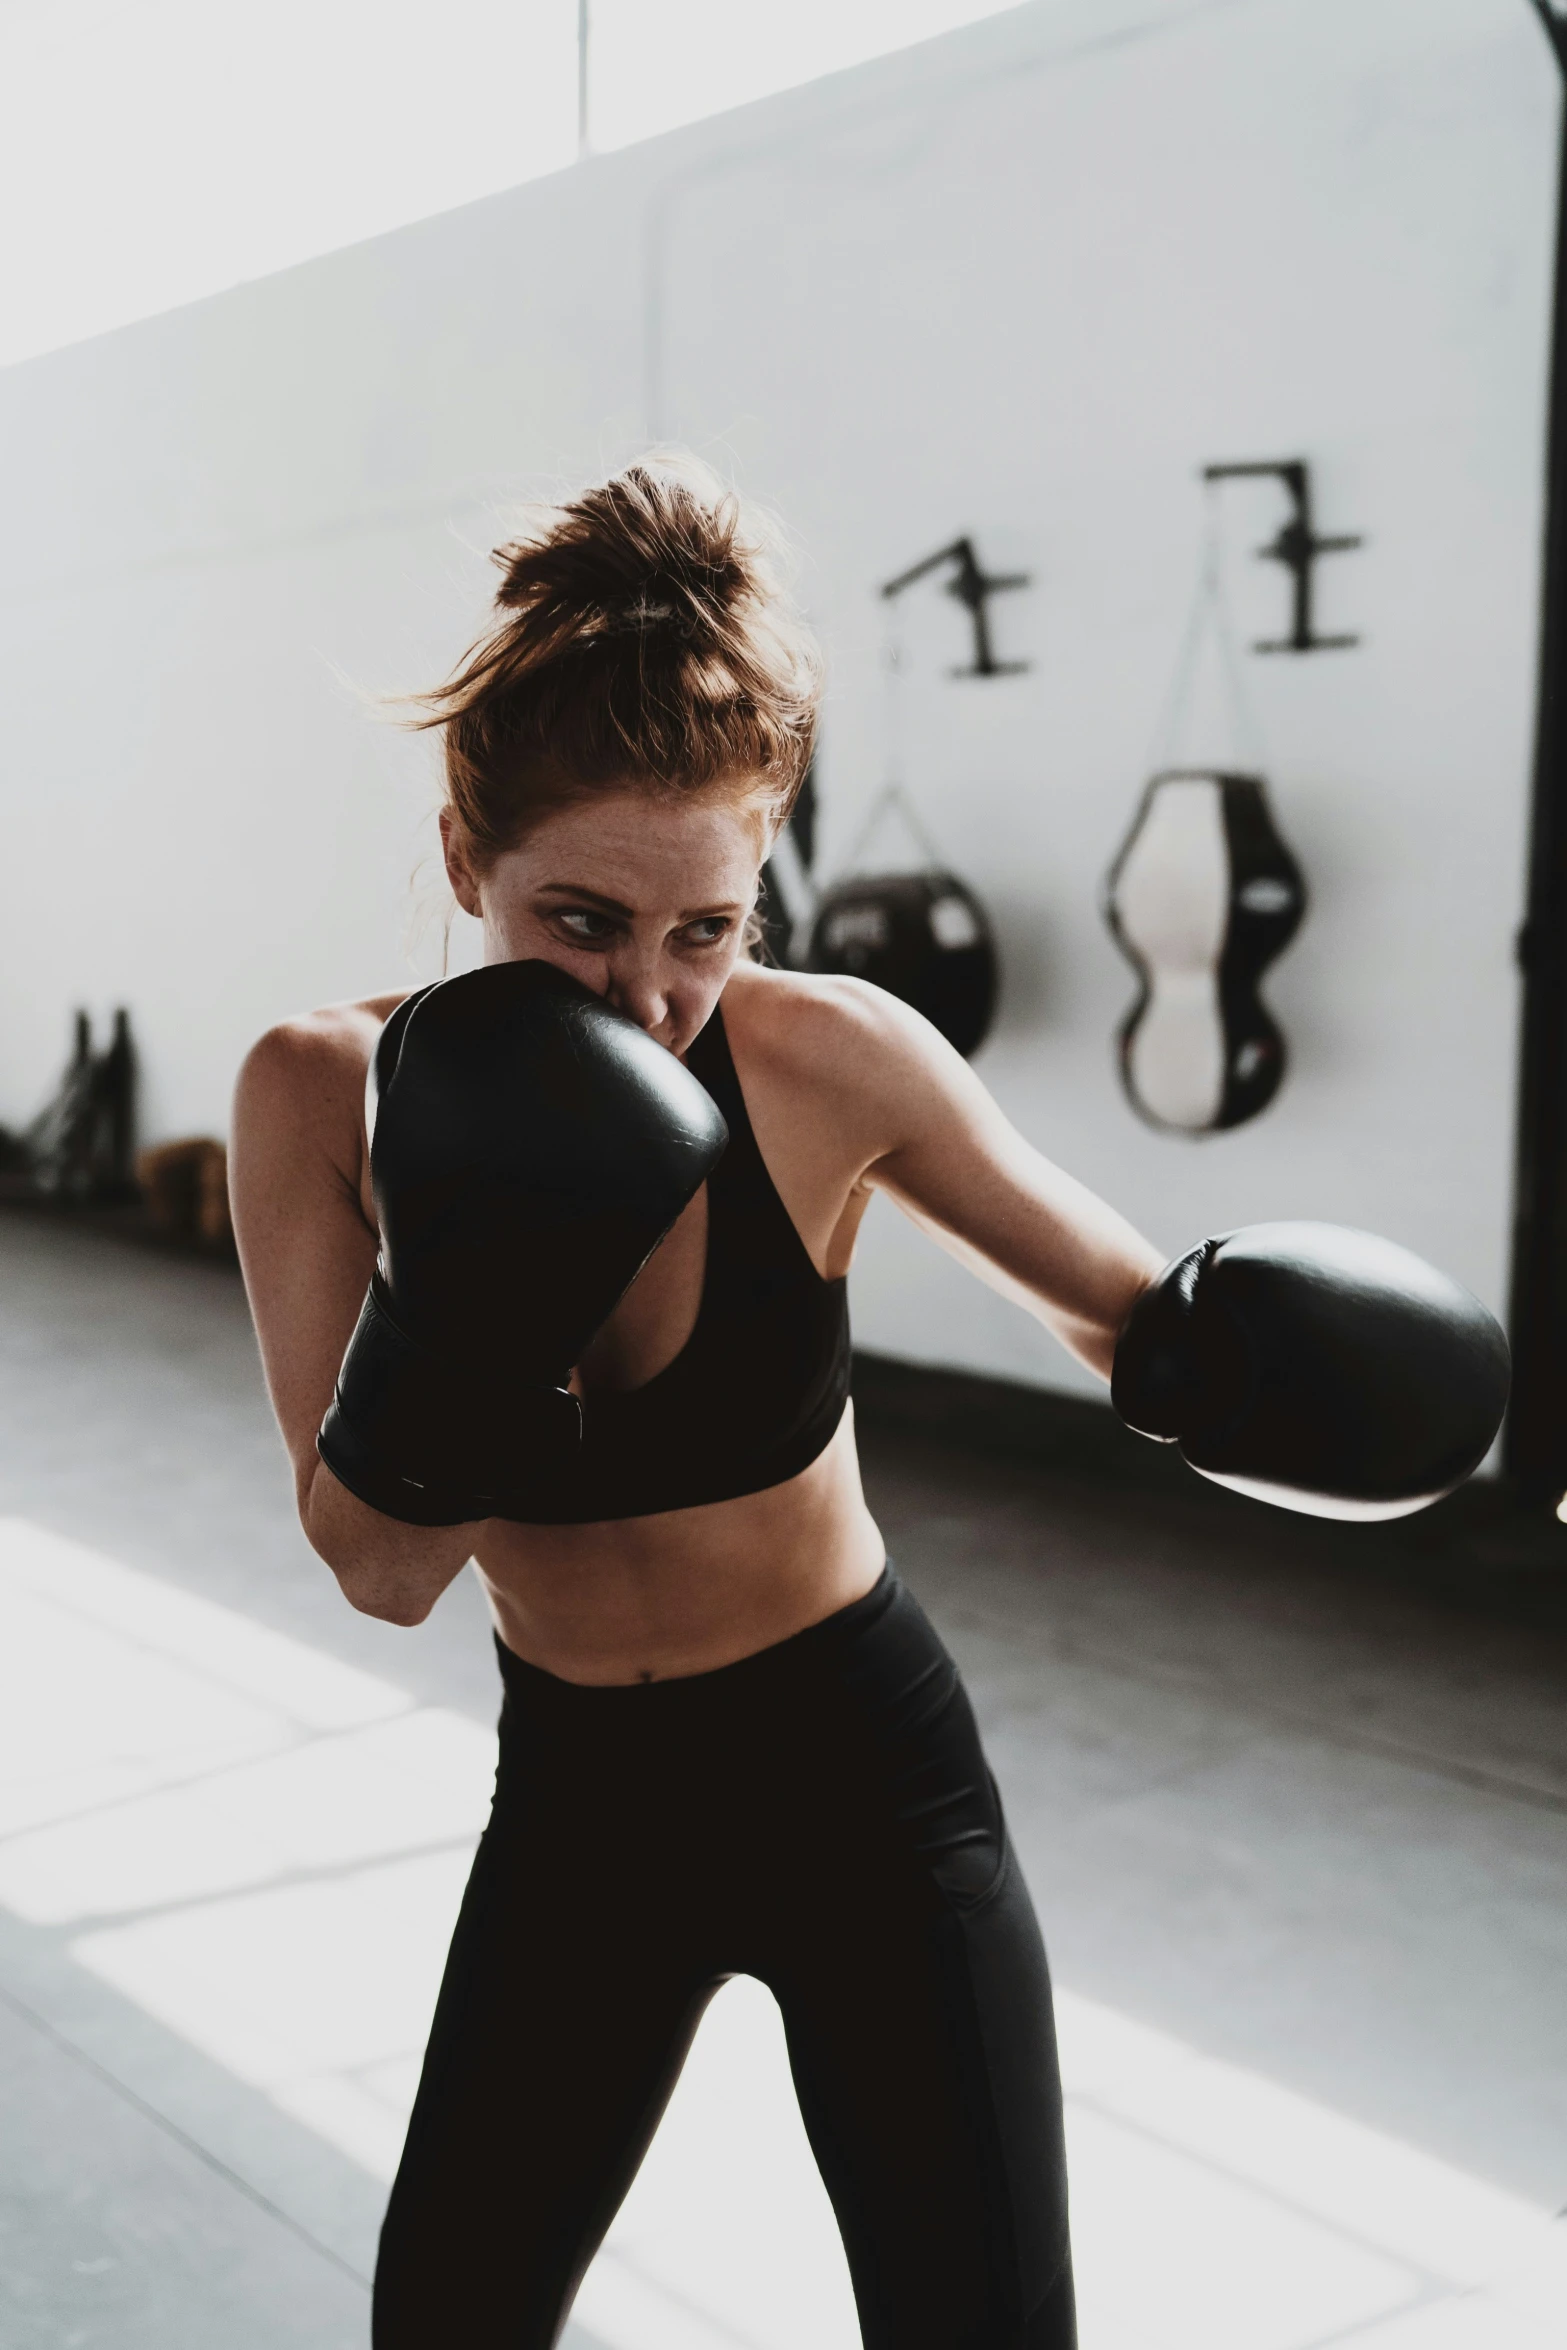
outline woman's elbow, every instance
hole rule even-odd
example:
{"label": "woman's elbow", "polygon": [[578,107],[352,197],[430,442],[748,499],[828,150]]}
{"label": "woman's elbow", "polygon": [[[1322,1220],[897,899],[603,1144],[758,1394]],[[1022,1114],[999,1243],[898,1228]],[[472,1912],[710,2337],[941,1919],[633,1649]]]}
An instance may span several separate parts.
{"label": "woman's elbow", "polygon": [[413,1628],[425,1622],[432,1610],[437,1593],[413,1589],[396,1578],[358,1566],[337,1565],[328,1560],[344,1597],[356,1611],[404,1628]]}
{"label": "woman's elbow", "polygon": [[345,1598],[356,1611],[409,1628],[425,1622],[450,1573],[431,1573],[432,1562],[407,1557],[411,1531],[360,1503],[319,1467],[301,1482],[298,1498],[300,1526],[315,1553],[330,1568]]}
{"label": "woman's elbow", "polygon": [[311,1546],[333,1574],[345,1598],[356,1611],[388,1622],[410,1627],[422,1623],[429,1614],[435,1597],[392,1563],[364,1556],[362,1544],[347,1545],[335,1540],[302,1512],[301,1523]]}

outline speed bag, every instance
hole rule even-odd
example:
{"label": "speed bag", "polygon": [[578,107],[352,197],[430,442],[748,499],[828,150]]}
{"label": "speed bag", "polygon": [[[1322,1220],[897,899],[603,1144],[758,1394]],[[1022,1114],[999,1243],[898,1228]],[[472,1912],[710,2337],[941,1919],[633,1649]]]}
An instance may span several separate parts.
{"label": "speed bag", "polygon": [[965,1056],[972,1054],[990,1030],[998,991],[997,958],[988,919],[975,895],[948,871],[930,869],[911,873],[849,877],[824,891],[813,923],[805,967],[813,972],[849,974],[878,985],[918,1010]]}
{"label": "speed bag", "polygon": [[1285,1040],[1257,991],[1262,974],[1292,938],[1303,916],[1307,896],[1300,869],[1276,828],[1261,778],[1223,773],[1175,771],[1154,776],[1106,884],[1105,913],[1114,936],[1140,977],[1141,990],[1118,1034],[1124,1088],[1139,1114],[1156,1127],[1196,1134],[1231,1128],[1257,1115],[1275,1095],[1285,1070]]}

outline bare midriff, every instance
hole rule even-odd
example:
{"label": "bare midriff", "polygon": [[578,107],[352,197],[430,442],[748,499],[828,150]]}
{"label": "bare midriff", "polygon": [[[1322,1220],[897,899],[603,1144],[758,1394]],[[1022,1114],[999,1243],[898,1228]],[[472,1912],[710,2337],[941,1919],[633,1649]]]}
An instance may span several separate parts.
{"label": "bare midriff", "polygon": [[632,1684],[704,1673],[752,1655],[834,1614],[873,1588],[884,1565],[885,1549],[862,1492],[850,1407],[828,1447],[807,1469],[785,1484],[735,1499],[626,1520],[556,1526],[487,1523],[474,1560],[500,1639],[517,1655],[564,1680],[596,1685]]}

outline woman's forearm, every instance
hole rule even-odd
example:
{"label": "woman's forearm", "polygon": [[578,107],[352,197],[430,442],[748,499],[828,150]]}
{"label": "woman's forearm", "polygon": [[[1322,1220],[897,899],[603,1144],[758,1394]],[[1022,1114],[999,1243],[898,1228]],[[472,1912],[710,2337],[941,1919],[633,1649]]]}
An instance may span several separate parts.
{"label": "woman's forearm", "polygon": [[989,1286],[1036,1316],[1071,1354],[1108,1382],[1118,1338],[1137,1300],[1156,1278],[1164,1262],[1158,1251],[1111,1209],[1084,1192],[1088,1212],[1068,1245],[1039,1249],[1027,1203],[1013,1230],[991,1254],[888,1184],[903,1213]]}
{"label": "woman's forearm", "polygon": [[423,1622],[441,1594],[467,1563],[480,1530],[479,1523],[431,1529],[404,1524],[360,1502],[318,1458],[301,1481],[299,1505],[300,1522],[314,1550],[332,1569],[346,1598],[357,1610],[400,1625],[413,1626]]}

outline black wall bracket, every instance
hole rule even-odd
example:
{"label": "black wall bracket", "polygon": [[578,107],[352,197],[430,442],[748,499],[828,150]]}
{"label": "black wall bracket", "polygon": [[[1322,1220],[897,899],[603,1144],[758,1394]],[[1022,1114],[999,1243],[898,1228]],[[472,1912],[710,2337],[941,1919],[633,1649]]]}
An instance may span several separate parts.
{"label": "black wall bracket", "polygon": [[1218,463],[1203,468],[1203,481],[1210,483],[1238,477],[1272,476],[1280,481],[1292,501],[1292,511],[1274,539],[1256,551],[1261,558],[1278,562],[1290,573],[1293,584],[1293,616],[1291,633],[1284,638],[1257,641],[1252,649],[1261,653],[1305,653],[1356,646],[1360,639],[1349,634],[1317,635],[1313,627],[1313,566],[1320,555],[1359,548],[1364,542],[1359,535],[1318,535],[1313,526],[1309,465],[1303,460]]}
{"label": "black wall bracket", "polygon": [[881,588],[882,598],[891,600],[944,565],[953,566],[953,576],[946,581],[946,591],[970,612],[974,633],[974,658],[971,666],[954,668],[951,675],[988,677],[1025,672],[1031,665],[1023,661],[997,662],[992,649],[987,609],[990,596],[998,593],[1031,585],[1031,574],[988,575],[981,568],[970,537],[964,536],[917,563]]}

